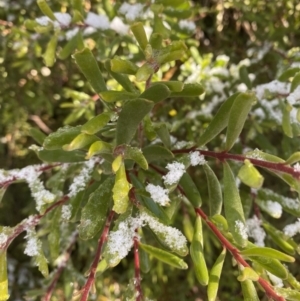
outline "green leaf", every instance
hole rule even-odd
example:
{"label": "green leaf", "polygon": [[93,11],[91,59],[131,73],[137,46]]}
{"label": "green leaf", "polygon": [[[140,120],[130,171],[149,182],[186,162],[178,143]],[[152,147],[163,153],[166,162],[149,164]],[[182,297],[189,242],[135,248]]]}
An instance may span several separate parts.
{"label": "green leaf", "polygon": [[54,150],[42,150],[37,152],[37,154],[40,160],[51,163],[52,162],[68,163],[85,161],[85,157],[83,152],[78,151],[74,151]]}
{"label": "green leaf", "polygon": [[283,251],[292,255],[295,253],[295,249],[294,248],[289,242],[289,238],[282,232],[278,230],[269,224],[265,222],[263,223],[263,227],[267,233],[271,238],[275,244],[283,250]]}
{"label": "green leaf", "polygon": [[160,3],[164,5],[165,6],[170,6],[174,8],[178,8],[178,6],[180,6],[186,1],[182,0],[157,0],[156,3]]}
{"label": "green leaf", "polygon": [[249,90],[252,89],[252,85],[251,81],[249,77],[248,71],[246,67],[246,65],[245,67],[244,65],[239,68],[239,73],[241,81],[246,85]]}
{"label": "green leaf", "polygon": [[257,189],[261,188],[263,184],[264,180],[263,176],[259,173],[259,172],[247,158],[244,162],[245,163],[240,169],[238,174],[238,178],[246,185],[252,188]]}
{"label": "green leaf", "polygon": [[186,263],[180,258],[176,256],[171,253],[165,251],[161,249],[156,248],[152,246],[141,243],[139,243],[139,247],[157,259],[163,262],[176,268],[183,269],[187,269],[188,267]]}
{"label": "green leaf", "polygon": [[130,28],[136,39],[138,43],[142,50],[146,50],[145,49],[148,43],[148,41],[144,27],[142,23],[140,22],[136,22],[138,23],[133,24]]}
{"label": "green leaf", "polygon": [[164,39],[168,39],[171,33],[169,29],[167,29],[163,23],[162,19],[156,14],[154,16],[154,28],[153,32],[156,33],[160,33],[163,38]]}
{"label": "green leaf", "polygon": [[284,134],[290,138],[293,138],[293,130],[291,125],[290,114],[291,111],[293,107],[289,104],[284,105],[283,103],[282,108],[282,114],[283,112],[282,121],[282,126]]}
{"label": "green leaf", "polygon": [[6,188],[5,187],[1,187],[0,190],[0,204],[6,191]]}
{"label": "green leaf", "polygon": [[90,146],[88,152],[86,156],[86,159],[88,159],[92,157],[97,154],[110,154],[113,152],[113,148],[112,145],[106,142],[102,141],[96,141]]}
{"label": "green leaf", "polygon": [[162,36],[160,33],[154,33],[156,32],[152,33],[150,37],[150,41],[149,42],[153,49],[160,49],[162,46],[163,37]]}
{"label": "green leaf", "polygon": [[137,98],[137,94],[135,93],[124,91],[105,91],[99,94],[101,98],[102,99],[107,102],[111,102],[122,101],[126,100],[133,99]]}
{"label": "green leaf", "polygon": [[258,301],[260,300],[257,294],[257,292],[253,283],[251,280],[246,280],[242,282],[241,283],[241,284],[244,300]]}
{"label": "green leaf", "polygon": [[197,208],[201,206],[202,202],[201,196],[197,187],[192,179],[188,173],[184,173],[179,182],[179,183],[183,190],[187,199],[190,201],[193,206],[193,207]]}
{"label": "green leaf", "polygon": [[183,89],[179,92],[171,92],[170,97],[197,97],[203,94],[205,91],[202,85],[200,84],[192,83],[194,84],[184,84],[184,85]]}
{"label": "green leaf", "polygon": [[252,268],[248,267],[244,267],[240,272],[240,275],[237,277],[238,281],[243,282],[249,280],[255,281],[259,280],[259,276]]}
{"label": "green leaf", "polygon": [[[108,59],[105,63],[105,67],[109,73],[127,92],[137,93],[137,90],[127,76],[123,74],[114,72],[111,69],[111,61],[109,60]],[[134,74],[136,72],[135,70]],[[136,69],[137,71],[137,68]]]}
{"label": "green leaf", "polygon": [[279,81],[285,82],[289,80],[291,78],[295,76],[295,74],[297,74],[300,70],[300,68],[298,67],[293,67],[295,68],[290,68],[284,71],[278,78]]}
{"label": "green leaf", "polygon": [[112,195],[112,191],[114,184],[114,177],[109,177],[102,183],[99,186],[90,196],[87,203],[82,210],[80,224],[78,229],[80,238],[86,240],[93,238],[104,226]]}
{"label": "green leaf", "polygon": [[246,232],[245,219],[242,205],[238,189],[235,182],[235,179],[230,167],[227,162],[223,162],[224,182],[224,202],[225,216],[228,222],[229,230],[233,236],[234,239],[238,245],[244,247],[247,243],[247,237]]}
{"label": "green leaf", "polygon": [[147,137],[148,140],[153,141],[156,137],[157,136],[155,131],[154,128],[153,124],[149,115],[146,115],[143,121],[144,123],[143,129],[146,137]]}
{"label": "green leaf", "polygon": [[172,92],[180,92],[182,91],[184,87],[184,83],[183,83],[179,81],[159,81],[152,83],[152,87],[158,85],[162,84],[168,87],[168,89]]}
{"label": "green leaf", "polygon": [[270,162],[279,163],[284,163],[286,162],[282,159],[276,156],[263,152],[258,149],[254,149],[256,150],[250,151],[245,154],[247,158],[251,159],[256,159]]}
{"label": "green leaf", "polygon": [[208,272],[203,252],[203,242],[202,223],[201,219],[202,218],[197,215],[194,230],[194,234],[192,242],[190,248],[190,252],[194,267],[194,271],[197,279],[201,285],[205,286],[208,284],[209,280]]}
{"label": "green leaf", "polygon": [[282,265],[280,261],[276,259],[259,256],[254,256],[256,257],[251,257],[251,261],[257,263],[266,270],[276,276],[282,279],[287,279],[288,275],[287,269]]}
{"label": "green leaf", "polygon": [[291,83],[290,92],[293,92],[300,84],[300,72],[299,72],[297,73],[296,73]]}
{"label": "green leaf", "polygon": [[208,301],[214,301],[216,300],[219,284],[221,274],[223,266],[224,261],[226,256],[226,249],[224,248],[214,264],[209,274],[209,280],[207,289]]}
{"label": "green leaf", "polygon": [[156,57],[156,60],[160,66],[161,65],[172,61],[178,60],[182,60],[185,54],[185,50],[176,50],[174,51],[170,51],[172,52],[165,53]]}
{"label": "green leaf", "polygon": [[230,150],[239,136],[244,126],[244,124],[251,109],[252,105],[256,102],[256,98],[254,93],[250,92],[246,92],[244,93],[240,93],[235,99],[232,105],[230,110],[227,129],[226,138],[225,149],[226,151]]}
{"label": "green leaf", "polygon": [[279,261],[294,262],[295,260],[295,258],[288,255],[277,250],[271,248],[265,247],[254,247],[252,248],[251,248],[240,251],[240,254],[244,256],[250,257],[257,256],[271,258],[281,260]]}
{"label": "green leaf", "polygon": [[138,69],[135,75],[136,75],[136,80],[139,82],[143,81],[147,81],[155,72],[154,66],[151,64],[147,62],[140,67]]}
{"label": "green leaf", "polygon": [[37,4],[42,12],[53,21],[57,20],[56,19],[51,8],[50,8],[45,0],[37,0]]}
{"label": "green leaf", "polygon": [[156,84],[154,85],[153,85],[144,91],[140,96],[140,98],[141,98],[153,101],[155,103],[159,102],[169,97],[170,93],[170,91],[166,84]]}
{"label": "green leaf", "polygon": [[74,54],[74,56],[76,63],[81,71],[84,75],[95,91],[96,93],[100,93],[107,90],[106,85],[101,72],[99,68],[98,64],[95,58],[90,49],[86,48],[85,48],[81,51],[79,51]]}
{"label": "green leaf", "polygon": [[100,139],[96,136],[94,135],[90,135],[83,133],[81,133],[73,139],[70,144],[66,145],[63,146],[63,150],[69,151],[73,151],[78,149],[85,148],[85,147],[90,145]]}
{"label": "green leaf", "polygon": [[38,144],[43,145],[44,141],[46,137],[46,136],[43,132],[36,128],[30,128],[29,133],[29,134]]}
{"label": "green leaf", "polygon": [[57,44],[58,39],[57,35],[53,35],[49,42],[48,42],[45,53],[43,54],[43,58],[46,66],[48,67],[52,67],[54,65],[56,58],[55,56]]}
{"label": "green leaf", "polygon": [[[193,225],[190,218],[189,214],[184,214],[182,220],[183,228],[183,232],[189,242],[192,242],[194,229]],[[172,199],[171,206],[173,205],[174,199]],[[177,199],[178,201],[178,198]]]}
{"label": "green leaf", "polygon": [[170,149],[171,147],[171,139],[170,135],[169,130],[166,123],[156,123],[154,127],[154,129],[157,134],[163,143],[166,148]]}
{"label": "green leaf", "polygon": [[113,209],[116,213],[120,214],[124,213],[127,209],[129,204],[129,199],[128,194],[131,187],[130,183],[127,181],[125,167],[124,162],[122,162],[120,167],[117,171],[116,174],[115,183],[113,189],[113,196],[114,204]]}
{"label": "green leaf", "polygon": [[206,144],[212,140],[227,126],[229,117],[230,110],[234,101],[240,93],[238,92],[229,97],[222,105],[205,131],[202,135],[199,140],[198,145],[201,146]]}
{"label": "green leaf", "polygon": [[51,226],[51,231],[48,236],[49,249],[52,262],[54,262],[57,257],[59,256],[60,250],[60,239],[61,234],[60,230],[61,216],[61,210],[55,210],[52,216],[51,217],[50,228]]}
{"label": "green leaf", "polygon": [[8,288],[7,266],[7,259],[6,250],[0,250],[0,301],[5,301],[9,299]]}
{"label": "green leaf", "polygon": [[209,202],[210,216],[213,216],[217,214],[220,214],[222,210],[223,200],[221,186],[219,181],[214,172],[209,166],[208,164],[204,164],[203,167],[206,175],[209,197]]}
{"label": "green leaf", "polygon": [[133,138],[137,129],[139,124],[143,119],[151,110],[153,107],[154,103],[150,101],[143,99],[135,99],[127,102],[124,106],[120,114],[117,122],[116,143],[117,145],[124,144],[129,144]]}
{"label": "green leaf", "polygon": [[130,159],[134,161],[138,164],[141,165],[139,166],[145,170],[149,169],[148,168],[148,163],[146,159],[143,154],[143,153],[140,149],[136,147],[132,147],[128,145],[126,145],[125,148],[124,158],[126,159]]}
{"label": "green leaf", "polygon": [[43,147],[47,150],[53,150],[62,148],[65,145],[71,143],[71,142],[75,137],[79,135],[81,130],[81,126],[73,127],[67,126],[63,126],[65,127],[60,128],[55,132],[50,134],[49,136],[45,138],[43,145]]}
{"label": "green leaf", "polygon": [[291,165],[295,163],[300,161],[300,151],[293,153],[285,162],[286,164],[290,164]]}
{"label": "green leaf", "polygon": [[117,56],[116,56],[110,61],[111,71],[118,73],[131,74],[135,75],[139,68],[134,64],[131,62],[127,60],[124,60],[120,58]]}
{"label": "green leaf", "polygon": [[278,294],[283,298],[288,301],[299,301],[300,299],[300,292],[297,291],[290,288],[280,288],[278,287],[275,289]]}
{"label": "green leaf", "polygon": [[60,51],[58,55],[59,59],[64,60],[70,56],[77,47],[78,41],[78,34],[77,34],[69,40]]}
{"label": "green leaf", "polygon": [[92,118],[83,125],[82,124],[81,131],[83,133],[85,133],[91,135],[95,134],[99,131],[109,122],[112,115],[112,113],[110,112],[105,112],[103,113],[98,115]]}
{"label": "green leaf", "polygon": [[162,146],[158,145],[150,145],[144,148],[143,149],[143,153],[148,163],[155,162],[159,162],[165,160],[169,160],[173,158],[175,158],[174,157],[173,153],[166,148]]}

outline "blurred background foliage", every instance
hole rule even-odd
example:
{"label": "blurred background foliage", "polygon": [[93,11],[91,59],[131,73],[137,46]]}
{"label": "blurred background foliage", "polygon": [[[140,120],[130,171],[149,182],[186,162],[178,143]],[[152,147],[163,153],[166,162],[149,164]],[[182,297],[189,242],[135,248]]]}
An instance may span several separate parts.
{"label": "blurred background foliage", "polygon": [[[300,2],[295,0],[270,1],[264,0],[202,0],[187,2],[188,6],[177,14],[169,6],[160,12],[160,18],[166,23],[160,23],[153,13],[141,18],[146,28],[164,32],[170,40],[185,40],[190,52],[180,61],[167,64],[155,75],[154,80],[178,80],[188,82],[199,82],[206,87],[206,95],[200,99],[170,101],[156,108],[156,113],[163,121],[172,123],[172,130],[177,140],[196,141],[220,103],[236,91],[242,91],[273,80],[288,67],[300,65],[299,47],[300,33]],[[46,66],[43,57],[53,31],[40,32],[28,29],[25,22],[43,16],[34,0],[15,1],[11,0],[0,0],[0,167],[6,169],[18,168],[39,162],[34,153],[27,148],[34,143],[30,132],[37,129],[47,135],[64,124],[82,124],[101,110],[96,96],[75,64],[70,54],[62,59],[59,55],[67,42],[63,34],[68,30],[62,28],[56,51],[58,57],[51,68]],[[196,282],[191,271],[177,271],[157,262],[152,272],[144,276],[143,283],[144,291],[152,289],[152,294],[159,300],[205,300],[205,292]],[[242,152],[243,147],[259,148],[285,158],[297,147],[297,140],[284,136],[277,121],[267,116],[262,120],[253,114],[251,121],[246,124],[247,134],[241,136],[242,143],[236,147],[236,152]],[[92,49],[102,69],[105,60],[117,55],[139,63],[142,59],[136,43],[131,35],[122,36],[110,30],[83,35],[84,43]],[[41,286],[41,277],[36,268],[32,268],[27,257],[23,253],[19,238],[10,248],[10,280],[13,285],[10,300],[23,300],[23,293],[30,288]],[[126,259],[116,268],[98,277],[99,300],[120,300],[125,291],[132,292],[132,285],[127,283],[134,273],[133,266]],[[25,185],[19,185],[17,191],[13,186],[9,188],[1,205],[0,223],[12,227],[34,210],[29,204],[30,193]],[[88,268],[96,243],[95,239],[86,244],[85,250],[78,248],[62,277],[64,285],[57,290],[55,300],[69,300],[70,285],[83,285],[84,278],[81,272]],[[236,276],[232,277],[231,261],[228,256],[221,281],[220,300],[241,300],[241,291]],[[117,12],[123,1],[94,0],[83,2],[85,11],[107,14],[110,21],[118,14],[126,24],[131,22]],[[53,0],[48,2],[54,12],[71,12],[77,0]],[[217,241],[207,239],[206,249],[208,265],[216,259],[220,247]],[[183,18],[196,22],[196,29],[191,32],[180,29],[177,22]],[[117,83],[104,72],[109,88],[120,89]],[[222,142],[221,138],[209,144],[216,151]],[[197,183],[204,196],[208,192],[202,188],[201,180]],[[148,7],[152,1],[138,1]],[[193,217],[193,210],[186,208],[189,215]],[[175,223],[182,225],[182,216]],[[187,225],[191,222],[188,217],[184,221]],[[69,282],[76,277],[78,283]],[[195,179],[200,179],[195,169]],[[184,230],[188,232],[188,226],[183,225]],[[277,184],[270,181],[269,185]]]}

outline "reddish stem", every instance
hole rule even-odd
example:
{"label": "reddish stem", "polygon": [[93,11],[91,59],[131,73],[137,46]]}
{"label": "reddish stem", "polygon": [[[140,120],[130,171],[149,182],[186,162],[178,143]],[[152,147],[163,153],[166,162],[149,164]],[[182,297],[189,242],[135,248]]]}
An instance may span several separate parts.
{"label": "reddish stem", "polygon": [[[244,259],[240,254],[239,250],[235,247],[228,241],[214,224],[210,221],[205,213],[199,208],[195,208],[196,213],[202,218],[217,237],[222,244],[226,249],[230,251],[230,252],[237,262],[245,267],[251,267]],[[265,291],[268,297],[271,298],[276,301],[285,301],[285,298],[284,298],[276,293],[271,285],[267,281],[260,277],[259,276],[258,282]]]}
{"label": "reddish stem", "polygon": [[98,241],[98,245],[94,259],[91,266],[89,275],[87,280],[83,288],[82,289],[82,293],[80,301],[87,301],[88,299],[89,292],[95,280],[96,272],[102,251],[103,246],[107,238],[109,232],[110,226],[114,216],[114,211],[112,210],[107,218],[106,222],[105,227]]}
{"label": "reddish stem", "polygon": [[66,250],[62,261],[59,265],[55,273],[55,275],[51,283],[48,287],[46,293],[42,299],[42,301],[50,301],[51,298],[54,290],[56,286],[57,282],[61,275],[66,265],[66,264],[70,257],[72,249],[77,239],[78,234],[77,230],[73,235],[68,248]]}
{"label": "reddish stem", "polygon": [[141,301],[142,299],[142,291],[141,284],[140,267],[140,263],[138,246],[139,242],[137,237],[135,235],[134,240],[134,255],[135,273],[135,278],[134,282],[136,291],[136,301]]}
{"label": "reddish stem", "polygon": [[287,166],[286,164],[282,163],[278,163],[265,161],[257,159],[250,158],[246,156],[242,155],[234,154],[223,152],[218,152],[203,150],[199,150],[195,148],[189,148],[191,149],[175,150],[171,151],[175,154],[178,153],[188,153],[192,151],[197,151],[201,154],[205,156],[216,158],[220,160],[220,161],[231,160],[243,162],[247,159],[248,160],[254,165],[272,170],[281,172],[289,174],[295,178],[299,180],[300,178],[300,171],[296,171],[293,167]]}

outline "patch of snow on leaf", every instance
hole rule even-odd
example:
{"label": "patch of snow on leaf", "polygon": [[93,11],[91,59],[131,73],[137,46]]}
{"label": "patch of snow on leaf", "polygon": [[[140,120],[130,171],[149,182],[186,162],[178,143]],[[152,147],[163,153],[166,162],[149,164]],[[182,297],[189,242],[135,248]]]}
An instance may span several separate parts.
{"label": "patch of snow on leaf", "polygon": [[236,221],[235,222],[235,227],[236,229],[242,237],[243,239],[247,239],[248,238],[247,229],[243,222],[239,220],[238,220]]}
{"label": "patch of snow on leaf", "polygon": [[254,243],[258,246],[263,247],[265,246],[264,239],[265,241],[266,234],[263,228],[261,227],[262,221],[259,219],[254,215],[251,219],[247,219],[246,224],[248,236],[254,239]]}
{"label": "patch of snow on leaf", "polygon": [[299,220],[294,223],[286,226],[285,226],[283,230],[284,234],[288,236],[288,237],[292,237],[299,233],[300,233],[300,219],[297,219]]}
{"label": "patch of snow on leaf", "polygon": [[27,240],[26,245],[24,252],[27,255],[31,257],[33,256],[37,256],[39,254],[40,246],[41,248],[40,243],[37,238],[36,234],[34,230],[28,230],[26,235],[25,238]]}
{"label": "patch of snow on leaf", "polygon": [[179,26],[182,30],[183,29],[190,31],[194,31],[196,28],[196,26],[194,22],[193,21],[185,20],[180,20],[179,22]]}
{"label": "patch of snow on leaf", "polygon": [[108,17],[105,15],[99,15],[92,12],[89,12],[87,15],[86,19],[84,21],[85,24],[97,29],[105,30],[109,29],[110,25]]}
{"label": "patch of snow on leaf", "polygon": [[110,28],[116,32],[121,35],[125,35],[128,34],[129,28],[129,26],[124,23],[121,18],[117,17],[115,17],[110,24]]}
{"label": "patch of snow on leaf", "polygon": [[190,153],[190,157],[191,165],[194,166],[199,165],[203,165],[207,163],[207,161],[206,161],[204,156],[199,153],[201,152],[197,151],[194,151],[196,152],[192,152]]}
{"label": "patch of snow on leaf", "polygon": [[141,3],[131,4],[124,2],[119,9],[119,13],[125,15],[126,19],[130,21],[133,21],[140,17],[144,7]]}
{"label": "patch of snow on leaf", "polygon": [[171,185],[177,183],[185,172],[185,168],[184,164],[178,162],[174,162],[172,163],[168,163],[166,167],[169,171],[166,175],[162,177],[164,181],[165,184]]}
{"label": "patch of snow on leaf", "polygon": [[150,194],[153,201],[161,205],[161,206],[165,206],[169,204],[170,201],[168,195],[168,190],[163,188],[162,187],[158,185],[154,185],[149,183],[146,187],[146,191]]}

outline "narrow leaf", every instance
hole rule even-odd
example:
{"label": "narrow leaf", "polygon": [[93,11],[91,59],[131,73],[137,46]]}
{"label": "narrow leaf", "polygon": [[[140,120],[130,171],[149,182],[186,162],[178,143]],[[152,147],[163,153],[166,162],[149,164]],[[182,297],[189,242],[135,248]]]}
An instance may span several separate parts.
{"label": "narrow leaf", "polygon": [[300,84],[300,72],[296,73],[292,81],[291,85],[290,92],[293,92]]}
{"label": "narrow leaf", "polygon": [[78,151],[74,151],[54,150],[42,150],[37,153],[40,160],[51,163],[51,162],[55,162],[68,163],[85,161],[85,157],[83,152]]}
{"label": "narrow leaf", "polygon": [[285,162],[286,164],[290,164],[290,165],[300,161],[300,151],[293,153]]}
{"label": "narrow leaf", "polygon": [[52,21],[55,21],[56,19],[51,8],[50,8],[45,0],[37,0],[37,3],[40,9],[45,15],[45,16],[49,17]]}
{"label": "narrow leaf", "polygon": [[245,219],[242,205],[238,189],[235,182],[235,179],[230,167],[227,162],[223,162],[224,182],[224,202],[225,216],[228,222],[229,230],[232,234],[234,239],[239,246],[245,246],[247,242],[247,236],[245,223]]}
{"label": "narrow leaf", "polygon": [[226,138],[225,149],[226,151],[230,150],[239,136],[243,128],[249,112],[253,104],[255,103],[256,99],[255,94],[248,92],[246,93],[240,93],[235,99],[230,110],[227,129]]}
{"label": "narrow leaf", "polygon": [[6,250],[1,250],[0,253],[0,301],[5,301],[9,299],[8,288],[7,266],[7,259]]}
{"label": "narrow leaf", "polygon": [[126,159],[130,159],[134,161],[138,164],[141,165],[139,166],[145,170],[149,169],[148,168],[148,163],[146,159],[143,154],[143,153],[140,149],[136,147],[132,147],[128,145],[126,145],[125,149],[124,158]]}
{"label": "narrow leaf", "polygon": [[201,146],[206,144],[219,134],[226,127],[228,123],[229,116],[230,110],[234,101],[236,98],[240,93],[236,93],[231,96],[224,102],[203,134],[200,138],[198,143],[200,147]]}
{"label": "narrow leaf", "polygon": [[257,189],[261,188],[263,184],[264,179],[262,175],[259,172],[253,165],[250,161],[246,159],[244,162],[245,163],[240,169],[238,174],[238,178],[246,185],[247,185],[252,188]]}
{"label": "narrow leaf", "polygon": [[136,75],[136,80],[139,82],[143,81],[147,81],[150,77],[151,76],[155,73],[155,71],[154,67],[150,63],[146,62],[139,68],[138,69],[135,75]]}
{"label": "narrow leaf", "polygon": [[207,289],[208,301],[214,301],[216,300],[219,284],[221,274],[223,266],[224,261],[226,256],[226,249],[224,248],[214,264],[210,272],[209,276],[209,280]]}
{"label": "narrow leaf", "polygon": [[260,300],[257,294],[257,292],[253,283],[251,280],[246,280],[242,282],[241,283],[244,300],[258,301]]}
{"label": "narrow leaf", "polygon": [[100,139],[96,136],[94,135],[90,135],[83,133],[81,133],[73,139],[70,144],[66,145],[63,146],[63,150],[70,151],[71,151],[83,148],[90,145]]}
{"label": "narrow leaf", "polygon": [[148,162],[148,163],[153,162],[159,162],[165,160],[169,160],[173,158],[174,157],[173,153],[166,148],[162,146],[158,145],[150,145],[144,148],[143,149],[143,153]]}
{"label": "narrow leaf", "polygon": [[140,22],[136,22],[138,23],[133,24],[130,28],[134,35],[138,43],[142,50],[144,50],[146,47],[148,43],[148,41],[144,27],[142,23]]}
{"label": "narrow leaf", "polygon": [[38,144],[43,145],[44,141],[46,137],[46,136],[43,132],[36,128],[30,128],[29,133],[29,134]]}
{"label": "narrow leaf", "polygon": [[49,42],[48,42],[45,53],[43,54],[43,58],[46,66],[48,67],[52,67],[54,65],[56,58],[55,54],[56,52],[57,43],[58,39],[57,35],[53,35]]}
{"label": "narrow leaf", "polygon": [[113,114],[109,112],[105,112],[103,113],[98,115],[94,117],[84,124],[81,128],[81,132],[84,133],[91,135],[95,134],[100,130],[109,122],[112,115]]}
{"label": "narrow leaf", "polygon": [[171,139],[169,130],[166,123],[156,123],[154,129],[158,136],[161,140],[166,148],[170,149],[171,147]]}
{"label": "narrow leaf", "polygon": [[253,256],[255,257],[251,257],[251,261],[253,261],[256,263],[257,263],[266,270],[276,276],[282,279],[287,279],[288,275],[288,273],[286,269],[281,263],[279,260],[271,258],[259,256]]}
{"label": "narrow leaf", "polygon": [[110,154],[113,152],[113,148],[112,145],[106,142],[102,141],[96,141],[90,146],[86,157],[88,159],[92,157],[97,154]]}
{"label": "narrow leaf", "polygon": [[170,97],[197,97],[203,94],[205,91],[202,85],[200,84],[184,84],[184,85],[183,89],[179,92],[171,92]]}
{"label": "narrow leaf", "polygon": [[165,251],[152,246],[141,243],[139,243],[139,247],[157,259],[163,262],[176,268],[183,269],[187,269],[188,267],[186,263],[180,258],[176,256],[171,253]]}
{"label": "narrow leaf", "polygon": [[158,85],[162,84],[167,86],[171,92],[180,92],[182,91],[184,87],[184,83],[183,83],[179,81],[158,81],[153,83],[152,82],[152,86]]}
{"label": "narrow leaf", "polygon": [[153,102],[143,99],[135,99],[127,102],[124,106],[120,114],[117,122],[116,143],[117,145],[124,144],[129,144],[133,138],[140,122],[142,121],[146,114],[150,112],[154,104]]}
{"label": "narrow leaf", "polygon": [[240,254],[246,256],[250,257],[257,256],[266,257],[281,260],[279,261],[294,262],[295,260],[295,258],[288,255],[277,250],[271,248],[263,247],[255,247],[240,251]]}
{"label": "narrow leaf", "polygon": [[221,213],[223,202],[222,192],[220,183],[217,177],[213,171],[209,166],[208,164],[204,164],[203,167],[206,174],[208,189],[209,196],[209,200],[210,216],[213,216]]}
{"label": "narrow leaf", "polygon": [[107,102],[111,102],[122,101],[130,99],[134,99],[137,98],[137,94],[135,93],[124,91],[105,91],[99,94],[101,98],[102,99]]}
{"label": "narrow leaf", "polygon": [[83,50],[75,53],[74,56],[76,62],[79,68],[84,75],[87,79],[96,93],[99,93],[107,90],[106,85],[101,72],[99,68],[98,64],[95,58],[90,49],[86,48],[83,49]]}
{"label": "narrow leaf", "polygon": [[203,252],[203,242],[202,223],[201,219],[202,218],[197,215],[194,230],[194,234],[192,242],[190,248],[190,252],[194,267],[195,274],[197,279],[201,285],[205,286],[208,284],[209,280],[208,272]]}
{"label": "narrow leaf", "polygon": [[105,223],[108,210],[110,205],[110,201],[112,196],[112,190],[114,183],[114,177],[109,177],[91,194],[86,205],[82,208],[81,218],[79,228],[79,232],[80,238],[85,240],[93,238],[103,227]]}
{"label": "narrow leaf", "polygon": [[300,70],[300,68],[298,67],[293,67],[295,68],[290,68],[284,71],[278,78],[279,81],[285,82],[289,80],[291,78],[295,76],[295,74],[297,74]]}
{"label": "narrow leaf", "polygon": [[197,187],[192,179],[188,173],[184,173],[179,182],[179,183],[183,190],[187,198],[195,208],[197,208],[201,206],[202,202],[201,196]]}
{"label": "narrow leaf", "polygon": [[166,84],[156,84],[154,85],[153,85],[144,91],[140,96],[140,98],[141,98],[153,101],[155,103],[159,102],[165,99],[170,96],[170,91]]}
{"label": "narrow leaf", "polygon": [[112,71],[118,73],[131,74],[135,75],[139,68],[136,65],[131,62],[127,60],[124,60],[120,58],[117,56],[116,56],[110,61],[111,69]]}

